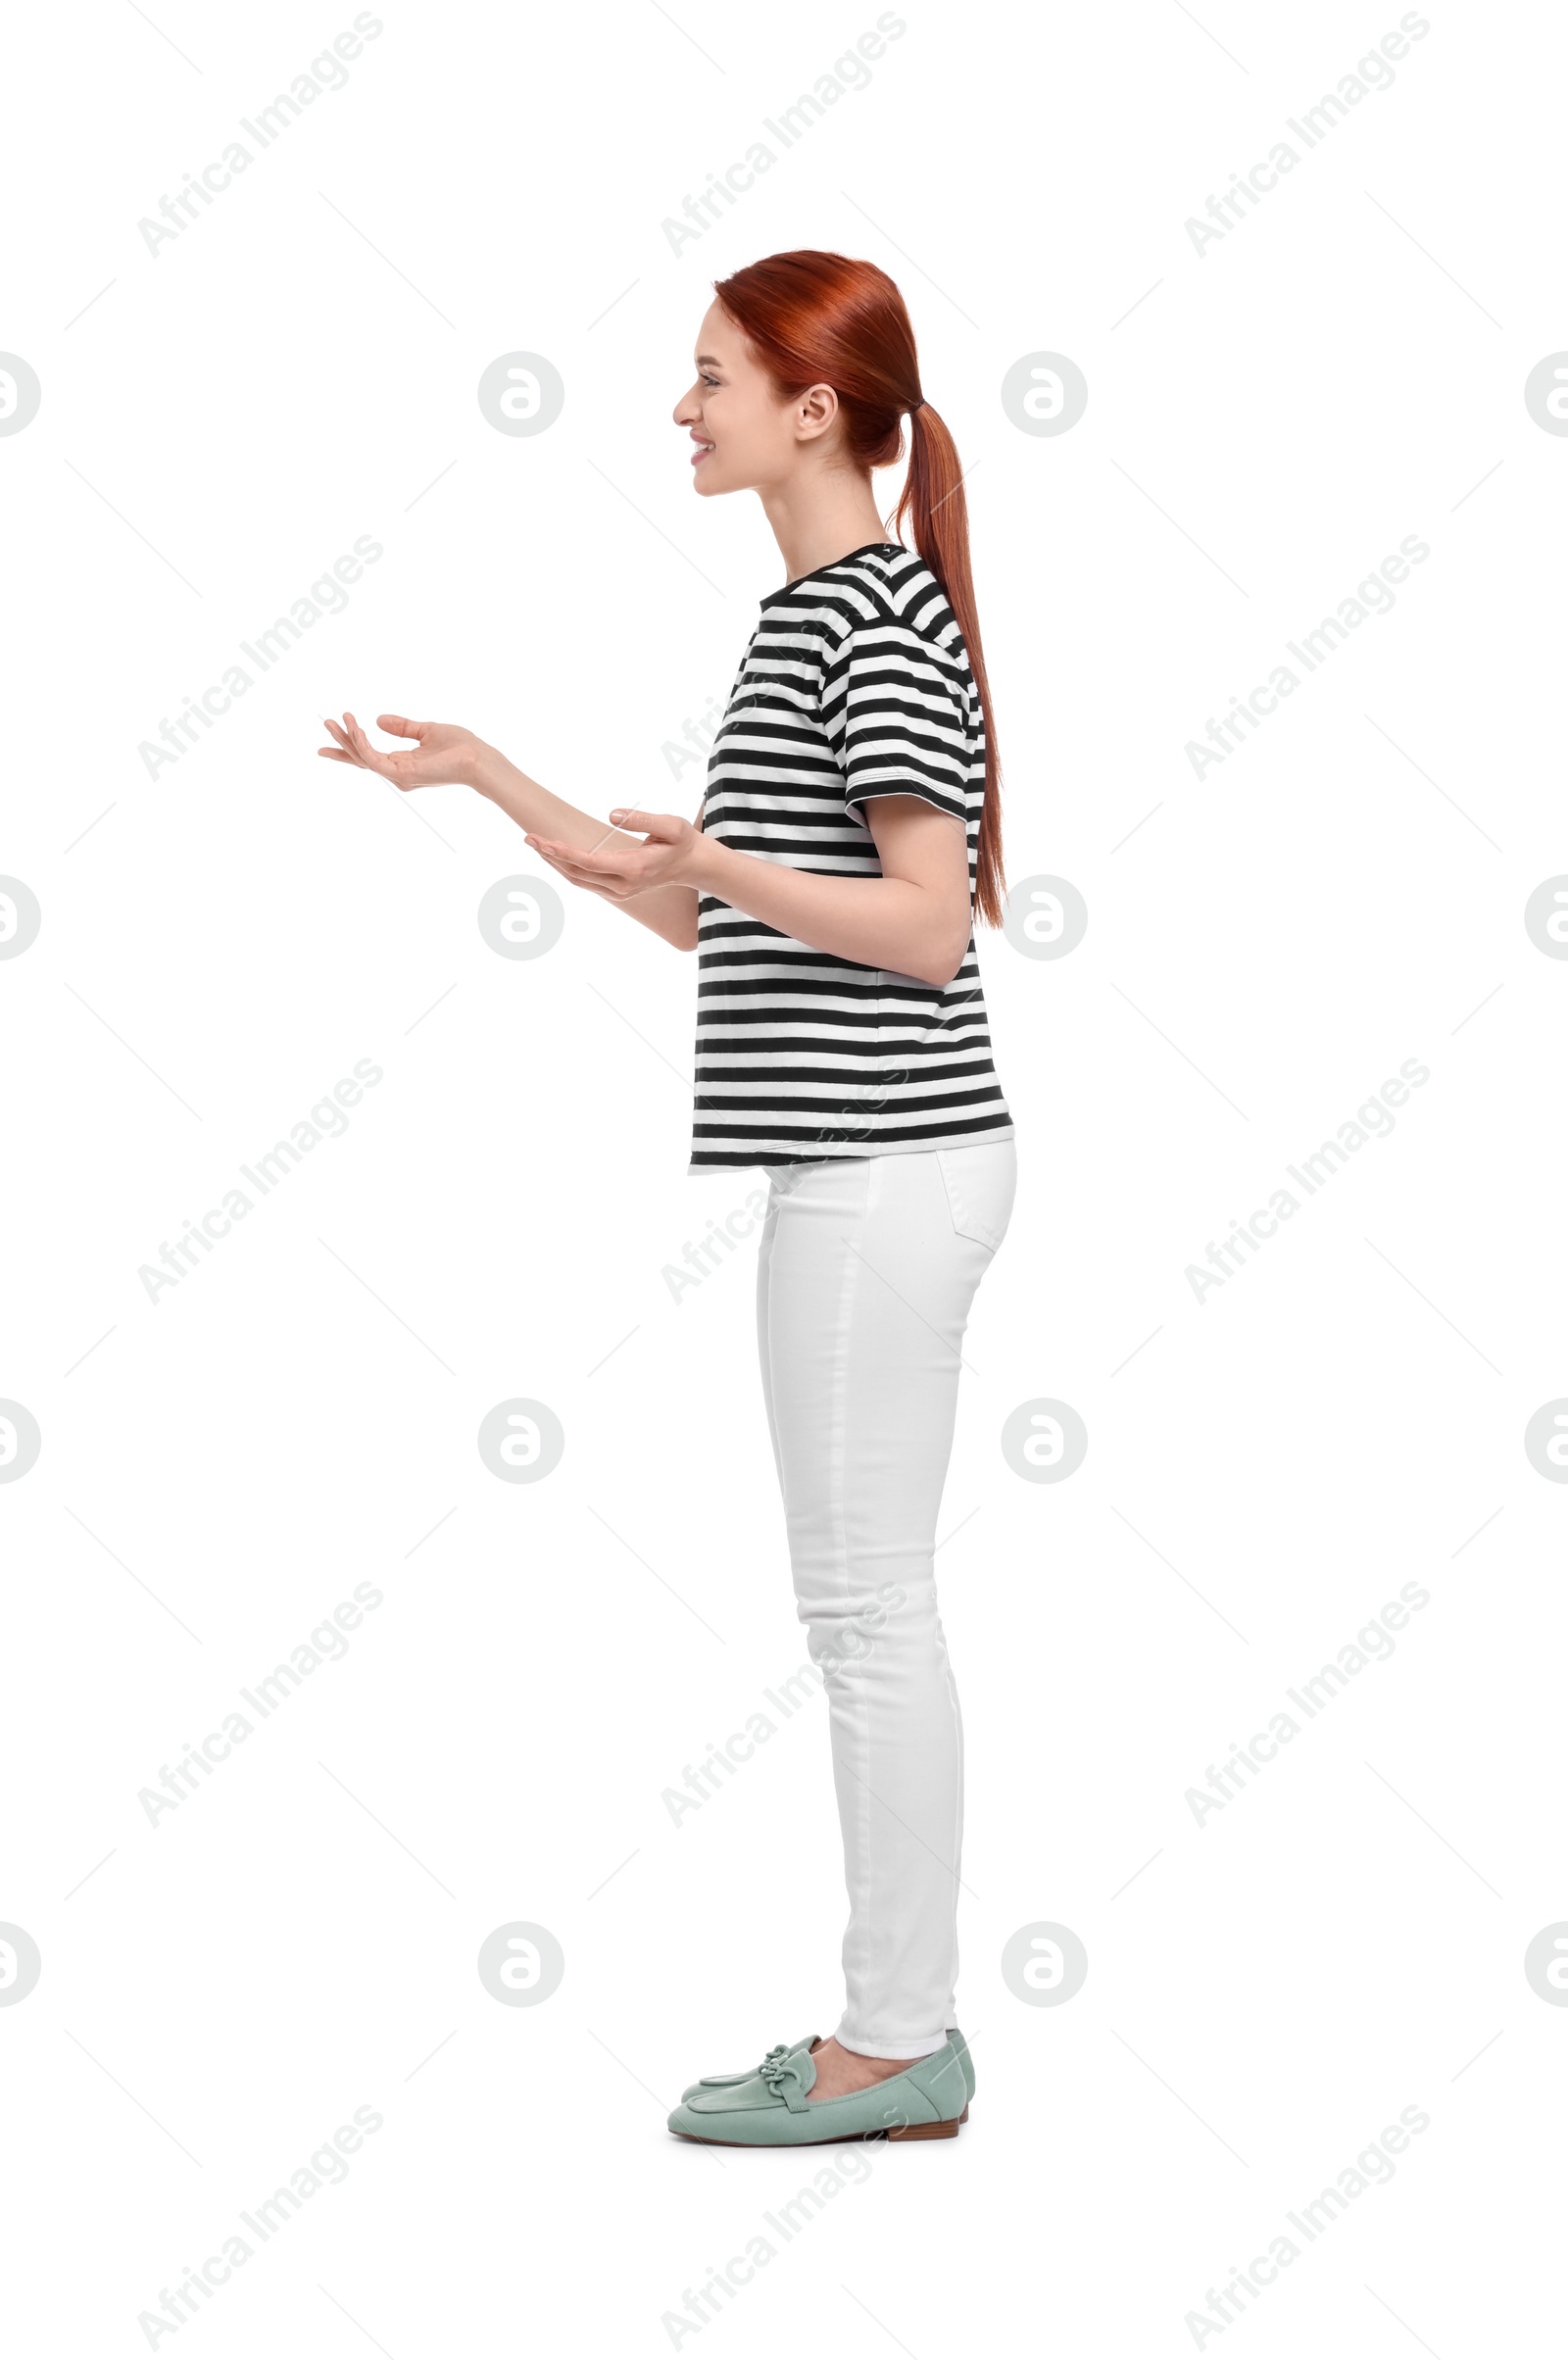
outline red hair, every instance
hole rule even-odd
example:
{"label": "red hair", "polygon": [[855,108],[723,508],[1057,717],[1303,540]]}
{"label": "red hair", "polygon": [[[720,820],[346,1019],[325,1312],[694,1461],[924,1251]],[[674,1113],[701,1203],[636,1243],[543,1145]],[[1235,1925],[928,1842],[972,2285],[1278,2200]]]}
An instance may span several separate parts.
{"label": "red hair", "polygon": [[750,342],[783,399],[793,398],[816,383],[830,384],[838,395],[847,450],[856,466],[866,470],[892,466],[904,453],[900,417],[910,412],[910,455],[906,480],[890,524],[897,533],[910,517],[914,550],[939,583],[957,623],[978,692],[985,731],[985,788],[977,850],[976,909],[992,926],[1004,922],[1005,887],[1002,851],[1000,764],[972,584],[962,472],[949,428],[921,394],[915,339],[904,301],[896,283],[875,265],[828,252],[802,250],[769,256],[713,284],[719,302]]}

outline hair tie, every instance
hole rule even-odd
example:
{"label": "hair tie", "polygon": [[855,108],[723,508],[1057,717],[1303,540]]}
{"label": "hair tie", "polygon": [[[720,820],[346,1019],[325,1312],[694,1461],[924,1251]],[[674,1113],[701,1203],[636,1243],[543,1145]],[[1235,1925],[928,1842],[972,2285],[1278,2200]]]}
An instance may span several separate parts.
{"label": "hair tie", "polygon": [[921,396],[910,407],[909,413],[911,417],[926,406],[925,397]]}

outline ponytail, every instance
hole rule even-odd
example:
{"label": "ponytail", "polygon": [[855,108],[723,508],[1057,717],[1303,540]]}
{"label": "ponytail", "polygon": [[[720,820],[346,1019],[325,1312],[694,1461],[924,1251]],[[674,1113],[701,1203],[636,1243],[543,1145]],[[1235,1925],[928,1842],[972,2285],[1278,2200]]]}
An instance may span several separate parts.
{"label": "ponytail", "polygon": [[805,250],[771,256],[713,283],[718,300],[745,334],[786,399],[818,382],[832,385],[839,399],[848,454],[864,470],[892,466],[904,452],[900,418],[910,413],[909,466],[891,525],[901,538],[907,518],[914,548],[947,598],[967,654],[980,704],[985,745],[985,783],[977,849],[975,913],[994,927],[1004,921],[1006,890],[1002,848],[1001,770],[972,583],[962,469],[949,428],[920,393],[915,338],[896,282],[874,265],[832,253]]}
{"label": "ponytail", "polygon": [[985,736],[985,790],[978,835],[976,904],[979,914],[994,927],[1004,923],[1005,891],[1001,831],[1001,771],[971,576],[968,528],[962,470],[950,430],[929,403],[920,398],[909,416],[911,450],[907,476],[891,523],[901,535],[906,515],[911,520],[914,548],[945,592],[965,646],[980,701]]}

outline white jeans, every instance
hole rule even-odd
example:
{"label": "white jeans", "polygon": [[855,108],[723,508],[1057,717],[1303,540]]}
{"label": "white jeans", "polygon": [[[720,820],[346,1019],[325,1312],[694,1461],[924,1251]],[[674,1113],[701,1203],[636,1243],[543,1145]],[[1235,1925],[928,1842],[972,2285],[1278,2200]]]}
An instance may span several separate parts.
{"label": "white jeans", "polygon": [[955,1428],[961,1341],[974,1292],[1007,1227],[1017,1179],[1013,1138],[972,1146],[768,1166],[769,1199],[760,1250],[758,1306],[760,1367],[786,1519],[799,1614],[825,1684],[851,1911],[843,1951],[848,2002],[837,2036],[846,2046],[878,2057],[911,2057],[941,2048],[955,2020],[956,1922],[962,1809],[962,1736],[957,1699],[937,1608],[933,1569],[936,1524]]}

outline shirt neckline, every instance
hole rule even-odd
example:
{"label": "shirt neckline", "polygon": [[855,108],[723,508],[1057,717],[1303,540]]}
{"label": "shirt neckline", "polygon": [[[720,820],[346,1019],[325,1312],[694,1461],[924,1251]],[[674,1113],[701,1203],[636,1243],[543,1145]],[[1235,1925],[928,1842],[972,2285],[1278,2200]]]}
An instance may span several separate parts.
{"label": "shirt neckline", "polygon": [[765,594],[759,603],[764,606],[771,600],[824,573],[868,554],[887,552],[901,553],[906,545],[885,541],[866,544],[804,574]]}

